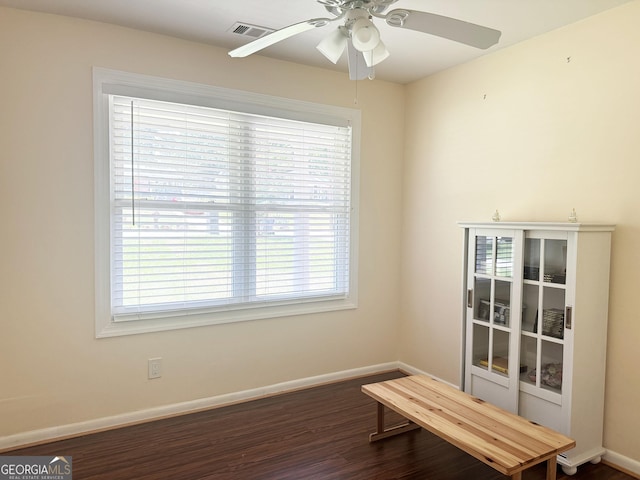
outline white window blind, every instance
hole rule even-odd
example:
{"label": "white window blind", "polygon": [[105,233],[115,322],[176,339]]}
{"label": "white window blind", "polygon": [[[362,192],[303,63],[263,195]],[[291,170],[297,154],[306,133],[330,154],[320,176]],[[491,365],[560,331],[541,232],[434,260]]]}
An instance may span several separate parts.
{"label": "white window blind", "polygon": [[117,322],[249,307],[343,298],[349,294],[352,128],[125,96],[108,95],[111,203],[111,320]]}

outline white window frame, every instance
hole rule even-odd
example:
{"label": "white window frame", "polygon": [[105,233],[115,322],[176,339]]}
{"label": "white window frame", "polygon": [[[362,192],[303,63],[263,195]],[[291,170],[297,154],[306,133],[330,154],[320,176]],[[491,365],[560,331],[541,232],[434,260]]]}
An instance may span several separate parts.
{"label": "white window frame", "polygon": [[[95,334],[97,338],[152,332],[277,317],[315,313],[357,308],[358,248],[358,216],[361,115],[359,110],[313,103],[162,78],[94,67],[93,74],[94,124],[95,240]],[[109,94],[114,94],[211,107],[310,122],[350,125],[352,130],[352,150],[349,279],[349,293],[342,298],[308,300],[286,305],[241,307],[219,312],[197,312],[177,316],[146,318],[133,321],[114,322],[111,310],[111,222],[110,205]]]}

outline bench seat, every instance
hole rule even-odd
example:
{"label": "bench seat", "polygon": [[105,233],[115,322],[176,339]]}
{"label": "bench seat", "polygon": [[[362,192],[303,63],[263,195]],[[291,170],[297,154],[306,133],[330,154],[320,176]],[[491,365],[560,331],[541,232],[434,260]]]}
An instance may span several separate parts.
{"label": "bench seat", "polygon": [[[362,391],[378,402],[377,431],[370,435],[369,441],[376,441],[414,429],[423,428],[436,435],[514,480],[520,480],[522,471],[543,462],[547,462],[547,480],[556,480],[557,455],[575,446],[575,441],[555,431],[525,419],[425,375],[414,375],[362,386]],[[410,422],[386,428],[384,419],[385,407],[397,412]]]}

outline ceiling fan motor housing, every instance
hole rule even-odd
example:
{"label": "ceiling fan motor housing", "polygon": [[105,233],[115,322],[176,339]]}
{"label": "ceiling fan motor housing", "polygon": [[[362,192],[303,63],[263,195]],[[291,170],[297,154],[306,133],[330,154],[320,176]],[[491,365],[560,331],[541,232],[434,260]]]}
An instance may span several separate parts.
{"label": "ceiling fan motor housing", "polygon": [[341,15],[345,12],[351,10],[362,9],[367,11],[371,14],[381,14],[391,5],[398,0],[316,0],[322,5],[331,13],[335,15]]}

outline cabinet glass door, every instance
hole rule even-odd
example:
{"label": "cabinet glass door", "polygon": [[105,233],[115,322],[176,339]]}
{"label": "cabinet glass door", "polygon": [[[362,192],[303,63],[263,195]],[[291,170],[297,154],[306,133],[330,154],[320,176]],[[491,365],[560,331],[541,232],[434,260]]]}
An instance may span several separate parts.
{"label": "cabinet glass door", "polygon": [[525,238],[523,277],[523,314],[520,352],[521,388],[530,393],[560,402],[562,390],[562,380],[566,302],[566,284],[567,242],[566,238]]}
{"label": "cabinet glass door", "polygon": [[470,328],[471,360],[472,365],[484,371],[489,375],[508,376],[508,365],[511,340],[514,258],[514,240],[512,236],[500,235],[476,235],[472,244],[474,261],[473,270],[470,274],[471,286],[469,293],[468,308],[472,311]]}

